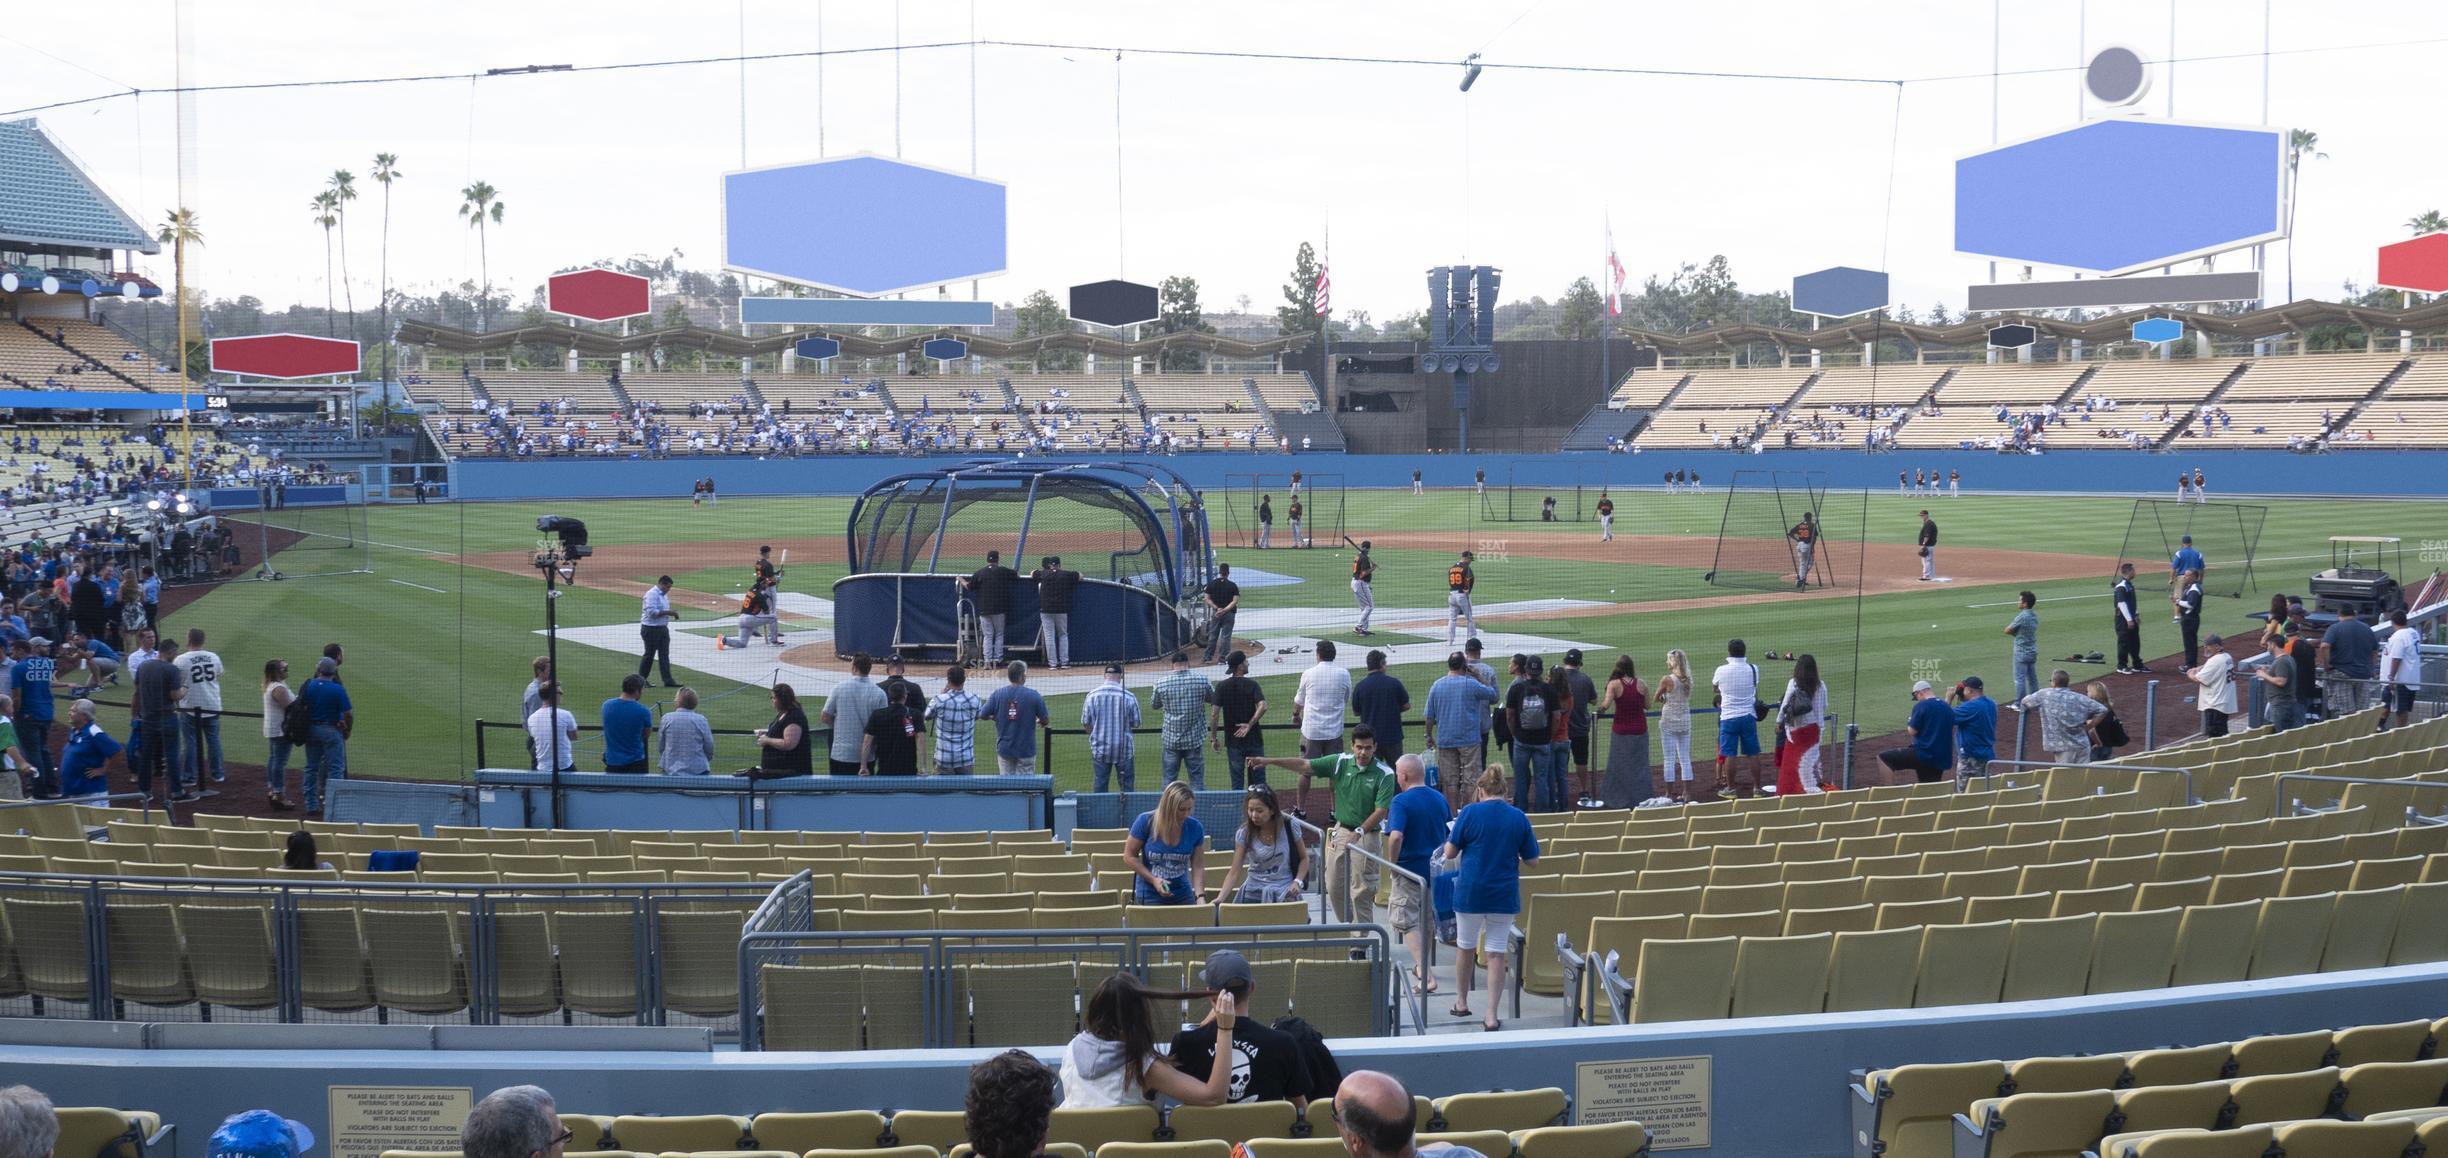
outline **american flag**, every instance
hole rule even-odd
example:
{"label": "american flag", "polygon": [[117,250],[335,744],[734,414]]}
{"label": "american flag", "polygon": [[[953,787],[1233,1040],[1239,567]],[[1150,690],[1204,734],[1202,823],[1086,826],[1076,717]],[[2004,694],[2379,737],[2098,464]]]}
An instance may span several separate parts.
{"label": "american flag", "polygon": [[1315,299],[1314,312],[1321,317],[1327,316],[1330,309],[1330,280],[1327,264],[1321,262],[1315,281]]}
{"label": "american flag", "polygon": [[1625,270],[1616,253],[1612,241],[1610,228],[1607,235],[1606,274],[1607,287],[1605,312],[1608,317],[1618,316],[1621,311],[1621,299],[1625,291],[1626,277]]}

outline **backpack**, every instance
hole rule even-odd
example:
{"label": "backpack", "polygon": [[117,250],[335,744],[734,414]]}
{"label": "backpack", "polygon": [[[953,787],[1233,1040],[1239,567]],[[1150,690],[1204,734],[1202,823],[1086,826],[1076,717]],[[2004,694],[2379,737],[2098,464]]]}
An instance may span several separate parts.
{"label": "backpack", "polygon": [[1526,687],[1518,712],[1518,730],[1529,735],[1536,735],[1549,731],[1549,705],[1543,688],[1534,685]]}
{"label": "backpack", "polygon": [[2111,749],[2123,746],[2130,742],[2130,737],[2117,715],[2112,710],[2100,724],[2097,734],[2101,743]]}
{"label": "backpack", "polygon": [[1304,1093],[1312,1100],[1331,1100],[1343,1077],[1338,1063],[1324,1041],[1322,1033],[1298,1016],[1288,1015],[1274,1021],[1272,1028],[1290,1037],[1301,1057],[1310,1080],[1307,1091],[1286,1091]]}
{"label": "backpack", "polygon": [[302,688],[300,694],[294,696],[283,711],[281,727],[283,738],[294,744],[302,744],[308,741],[312,726],[311,710],[302,696]]}

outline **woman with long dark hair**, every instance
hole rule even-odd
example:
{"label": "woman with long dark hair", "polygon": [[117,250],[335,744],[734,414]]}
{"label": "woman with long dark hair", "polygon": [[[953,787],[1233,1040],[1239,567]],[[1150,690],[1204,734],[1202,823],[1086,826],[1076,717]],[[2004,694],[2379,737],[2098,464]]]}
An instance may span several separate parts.
{"label": "woman with long dark hair", "polygon": [[1821,735],[1828,704],[1827,690],[1820,678],[1815,656],[1807,652],[1797,658],[1794,675],[1789,681],[1780,705],[1784,741],[1778,756],[1778,794],[1821,792]]}
{"label": "woman with long dark hair", "polygon": [[1222,1104],[1228,1097],[1235,1053],[1230,1040],[1237,1013],[1229,992],[1212,995],[1216,1037],[1211,1068],[1204,1082],[1173,1068],[1156,1052],[1154,1001],[1180,1002],[1208,995],[1203,992],[1153,990],[1127,971],[1113,973],[1093,990],[1082,1007],[1082,1030],[1069,1042],[1059,1071],[1064,1094],[1062,1109],[1144,1104],[1161,1094],[1187,1105],[1210,1106]]}
{"label": "woman with long dark hair", "polygon": [[1603,779],[1602,804],[1609,808],[1630,807],[1651,797],[1653,788],[1647,720],[1648,691],[1638,676],[1634,658],[1627,653],[1619,655],[1609,677],[1600,701],[1612,707],[1611,734]]}
{"label": "woman with long dark hair", "polygon": [[316,840],[312,832],[301,829],[291,833],[286,840],[282,868],[292,870],[328,869],[333,866],[320,858]]}
{"label": "woman with long dark hair", "polygon": [[756,737],[760,748],[759,775],[766,778],[814,775],[807,717],[793,687],[786,683],[778,683],[771,689],[771,701],[776,714],[763,735]]}
{"label": "woman with long dark hair", "polygon": [[1553,711],[1550,736],[1540,770],[1540,794],[1546,811],[1565,812],[1574,809],[1569,777],[1571,766],[1570,721],[1575,705],[1568,669],[1561,662],[1548,671],[1546,682]]}
{"label": "woman with long dark hair", "polygon": [[1212,898],[1213,902],[1260,903],[1300,899],[1305,850],[1298,834],[1284,817],[1277,796],[1269,786],[1252,784],[1244,800],[1244,823],[1234,831],[1234,855],[1225,882]]}

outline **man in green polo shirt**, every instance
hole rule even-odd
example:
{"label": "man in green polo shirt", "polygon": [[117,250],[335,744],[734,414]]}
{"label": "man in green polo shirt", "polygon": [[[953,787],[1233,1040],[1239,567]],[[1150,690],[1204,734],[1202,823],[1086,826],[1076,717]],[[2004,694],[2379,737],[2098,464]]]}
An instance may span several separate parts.
{"label": "man in green polo shirt", "polygon": [[1381,856],[1383,823],[1398,786],[1392,770],[1376,758],[1376,739],[1371,728],[1361,724],[1350,732],[1349,751],[1313,759],[1249,756],[1249,769],[1273,766],[1301,771],[1300,792],[1305,795],[1314,777],[1326,777],[1332,785],[1334,804],[1325,853],[1325,888],[1336,922],[1370,923],[1380,875],[1376,860],[1355,854],[1354,847]]}

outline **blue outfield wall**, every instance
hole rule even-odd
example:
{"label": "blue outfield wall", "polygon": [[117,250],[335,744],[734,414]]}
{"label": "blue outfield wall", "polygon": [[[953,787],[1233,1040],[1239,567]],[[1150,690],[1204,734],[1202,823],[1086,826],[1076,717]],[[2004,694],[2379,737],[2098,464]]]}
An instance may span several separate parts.
{"label": "blue outfield wall", "polygon": [[[206,1158],[208,1133],[226,1115],[247,1108],[273,1108],[330,1139],[329,1086],[467,1086],[478,1096],[504,1085],[535,1082],[569,1112],[674,1114],[960,1107],[968,1065],[996,1050],[888,1051],[847,1054],[709,1052],[692,1042],[646,1043],[616,1030],[468,1029],[429,1030],[416,1026],[162,1026],[141,1034],[130,1025],[0,1022],[0,1074],[46,1091],[57,1104],[151,1109],[179,1127],[175,1158]],[[1839,1158],[1850,1153],[1849,1070],[1909,1063],[2094,1053],[2437,1017],[2448,1005],[2448,966],[2424,965],[2097,997],[1958,1008],[1392,1039],[1343,1039],[1330,1043],[1344,1070],[1386,1069],[1423,1094],[1555,1085],[1574,1091],[1580,1064],[1705,1057],[1709,1064],[1706,1112],[1711,1144],[1693,1155]],[[137,1048],[151,1037],[159,1047],[181,1037],[189,1048]],[[1051,1042],[1035,1052],[1053,1063],[1061,1055]]]}
{"label": "blue outfield wall", "polygon": [[[2246,493],[2355,496],[2448,495],[2448,452],[2356,451],[2313,456],[2276,451],[2204,450],[2170,454],[2075,450],[2036,456],[1961,452],[1867,454],[1839,451],[1788,451],[1759,454],[1661,451],[1639,454],[1460,455],[1184,454],[1164,461],[1199,487],[1221,488],[1248,474],[1340,474],[1345,487],[1407,487],[1416,468],[1430,487],[1468,487],[1481,469],[1490,483],[1571,487],[1576,479],[1628,486],[1656,486],[1666,470],[1698,470],[1707,486],[1723,486],[1739,470],[1821,471],[1831,489],[1892,488],[1897,470],[1961,470],[1967,491],[2057,491],[2173,497],[2175,473],[2201,468],[2213,497]],[[457,498],[472,500],[686,497],[695,479],[712,476],[721,494],[857,494],[886,473],[953,466],[974,457],[827,456],[792,459],[711,458],[464,461],[456,466]]]}

